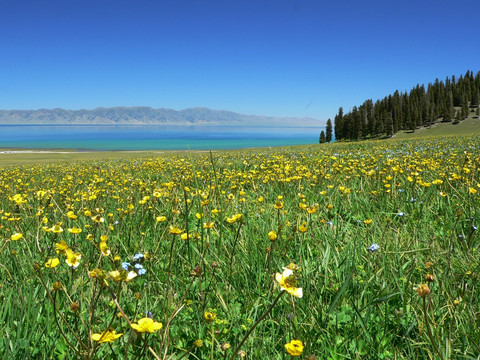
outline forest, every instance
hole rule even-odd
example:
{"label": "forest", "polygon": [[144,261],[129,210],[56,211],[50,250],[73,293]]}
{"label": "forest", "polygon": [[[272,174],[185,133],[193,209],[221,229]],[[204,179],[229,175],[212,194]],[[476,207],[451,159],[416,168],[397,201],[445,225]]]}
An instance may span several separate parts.
{"label": "forest", "polygon": [[[418,84],[408,92],[396,92],[374,102],[370,98],[359,106],[354,106],[350,112],[344,113],[342,106],[334,118],[334,132],[335,140],[360,140],[376,138],[385,138],[393,136],[398,131],[405,130],[413,132],[420,127],[428,127],[437,122],[450,122],[456,125],[466,118],[473,111],[477,117],[480,111],[480,71],[475,76],[472,71],[467,71],[465,75],[448,77],[443,81],[437,79],[426,86]],[[326,140],[320,142],[330,142]],[[326,122],[331,123],[330,119]]]}

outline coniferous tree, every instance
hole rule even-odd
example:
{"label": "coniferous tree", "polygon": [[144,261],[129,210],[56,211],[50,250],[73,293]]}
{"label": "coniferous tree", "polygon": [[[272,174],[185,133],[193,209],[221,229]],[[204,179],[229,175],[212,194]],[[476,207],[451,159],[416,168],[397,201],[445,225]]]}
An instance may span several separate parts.
{"label": "coniferous tree", "polygon": [[442,122],[451,122],[454,115],[453,96],[451,89],[447,94],[447,96],[444,113]]}
{"label": "coniferous tree", "polygon": [[325,138],[328,143],[332,141],[332,131],[333,131],[331,119],[328,119],[326,125],[326,130]]}
{"label": "coniferous tree", "polygon": [[335,116],[334,121],[334,129],[335,139],[337,140],[341,140],[345,138],[345,136],[343,130],[343,109],[344,108],[340,107],[337,115]]}
{"label": "coniferous tree", "polygon": [[325,132],[322,130],[320,134],[319,141],[320,144],[322,144],[326,142],[326,139]]}
{"label": "coniferous tree", "polygon": [[442,82],[438,78],[427,86],[418,84],[408,92],[401,92],[395,91],[395,93],[373,103],[371,99],[366,101],[358,107],[354,106],[350,112],[344,114],[341,107],[334,120],[334,133],[337,140],[345,139],[352,140],[362,139],[391,134],[401,130],[414,130],[419,126],[430,126],[441,118],[443,122],[458,121],[467,117],[470,111],[480,112],[480,71],[474,76],[472,71],[467,71],[465,75],[457,77],[453,76],[447,78]]}
{"label": "coniferous tree", "polygon": [[466,95],[462,95],[462,101],[461,114],[461,118],[464,119],[468,117],[469,111],[468,102],[466,99]]}

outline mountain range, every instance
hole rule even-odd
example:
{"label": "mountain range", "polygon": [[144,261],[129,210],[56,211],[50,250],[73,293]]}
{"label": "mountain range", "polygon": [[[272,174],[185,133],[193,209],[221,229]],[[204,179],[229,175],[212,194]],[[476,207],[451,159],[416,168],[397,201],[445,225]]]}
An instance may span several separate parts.
{"label": "mountain range", "polygon": [[156,109],[149,107],[117,107],[105,108],[101,107],[90,110],[67,110],[58,108],[52,109],[26,110],[0,110],[0,125],[32,125],[36,124],[49,125],[61,125],[65,124],[80,125],[152,125],[197,126],[239,126],[310,127],[319,127],[325,125],[320,121],[310,118],[277,117],[246,115],[228,111],[203,108],[190,108],[178,111],[164,108]]}

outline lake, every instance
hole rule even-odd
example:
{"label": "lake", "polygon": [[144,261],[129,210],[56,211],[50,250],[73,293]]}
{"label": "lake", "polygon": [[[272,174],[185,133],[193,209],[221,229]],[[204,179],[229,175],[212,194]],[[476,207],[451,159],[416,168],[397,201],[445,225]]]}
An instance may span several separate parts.
{"label": "lake", "polygon": [[180,127],[149,125],[18,125],[0,125],[0,148],[55,149],[101,150],[189,150],[232,149],[309,144],[318,143],[320,131],[325,129],[324,127],[312,128],[298,128],[244,127],[184,126]]}

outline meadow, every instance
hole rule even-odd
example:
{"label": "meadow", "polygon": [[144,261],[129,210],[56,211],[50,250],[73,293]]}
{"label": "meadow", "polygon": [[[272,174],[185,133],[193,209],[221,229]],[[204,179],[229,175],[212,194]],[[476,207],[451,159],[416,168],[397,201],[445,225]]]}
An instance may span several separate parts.
{"label": "meadow", "polygon": [[7,359],[450,359],[477,359],[480,353],[479,251],[480,187],[480,135],[376,141],[220,152],[144,154],[140,156],[30,163],[6,166],[0,169],[0,357]]}

